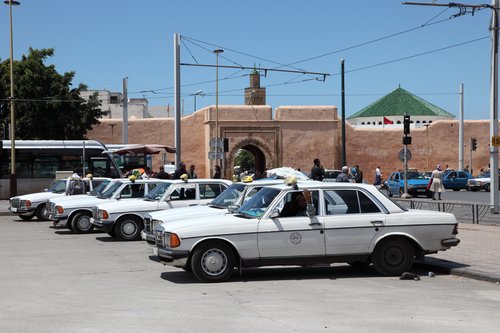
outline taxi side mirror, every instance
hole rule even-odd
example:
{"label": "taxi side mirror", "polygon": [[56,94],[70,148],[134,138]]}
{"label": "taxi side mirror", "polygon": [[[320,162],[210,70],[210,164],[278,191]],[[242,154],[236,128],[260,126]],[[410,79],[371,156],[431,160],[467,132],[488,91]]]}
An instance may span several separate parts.
{"label": "taxi side mirror", "polygon": [[237,205],[229,205],[228,208],[229,213],[233,214],[234,213],[239,209],[239,206]]}
{"label": "taxi side mirror", "polygon": [[280,212],[278,208],[274,208],[270,213],[269,216],[271,219],[280,217]]}

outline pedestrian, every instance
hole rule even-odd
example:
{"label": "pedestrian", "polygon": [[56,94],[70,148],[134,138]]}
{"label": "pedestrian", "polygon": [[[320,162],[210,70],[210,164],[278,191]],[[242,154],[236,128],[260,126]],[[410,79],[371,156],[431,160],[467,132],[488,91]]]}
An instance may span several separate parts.
{"label": "pedestrian", "polygon": [[436,164],[436,169],[432,172],[430,189],[433,193],[432,194],[432,200],[436,200],[435,195],[437,192],[438,196],[438,200],[442,200],[441,197],[441,193],[445,191],[445,189],[442,183],[442,179],[443,173],[441,168],[439,164],[437,166]]}
{"label": "pedestrian", "polygon": [[147,179],[151,178],[151,176],[152,172],[150,167],[146,167],[142,175],[141,176],[142,179]]}
{"label": "pedestrian", "polygon": [[337,176],[336,181],[337,182],[349,182],[348,174],[349,172],[349,167],[347,166],[343,166],[342,168],[342,172]]}
{"label": "pedestrian", "polygon": [[187,174],[187,172],[186,167],[184,162],[180,162],[178,168],[179,169],[176,169],[172,178],[173,179],[181,179],[181,177],[183,174]]}
{"label": "pedestrian", "polygon": [[161,179],[170,179],[170,178],[169,174],[165,172],[165,169],[163,165],[162,164],[159,168],[160,171],[155,175],[156,178]]}
{"label": "pedestrian", "polygon": [[197,174],[195,172],[195,165],[191,164],[193,165],[190,165],[190,168],[187,174],[189,179],[195,179],[197,178]]}
{"label": "pedestrian", "polygon": [[382,174],[381,173],[380,166],[377,166],[375,172],[375,180],[373,185],[381,185]]}
{"label": "pedestrian", "polygon": [[212,178],[217,179],[221,179],[221,169],[219,165],[215,165],[214,172],[214,174]]}
{"label": "pedestrian", "polygon": [[314,164],[311,170],[310,177],[311,179],[319,181],[323,181],[325,173],[323,166],[322,166],[320,161],[319,158],[315,158],[313,162]]}
{"label": "pedestrian", "polygon": [[354,178],[356,183],[362,183],[363,181],[363,173],[361,169],[360,170],[359,165],[357,165],[355,166],[356,170],[355,178]]}
{"label": "pedestrian", "polygon": [[469,172],[469,165],[466,165],[466,167],[464,169],[465,172]]}

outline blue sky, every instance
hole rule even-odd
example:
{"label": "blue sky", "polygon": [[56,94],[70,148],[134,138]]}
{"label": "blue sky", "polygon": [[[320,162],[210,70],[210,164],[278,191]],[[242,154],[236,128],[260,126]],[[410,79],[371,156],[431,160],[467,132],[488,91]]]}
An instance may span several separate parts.
{"label": "blue sky", "polygon": [[[55,65],[59,72],[75,71],[74,85],[85,83],[91,89],[122,90],[122,78],[128,77],[129,97],[147,97],[152,105],[173,105],[173,37],[175,32],[182,36],[181,59],[183,63],[215,64],[214,48],[226,50],[219,58],[219,65],[235,65],[310,71],[330,74],[324,82],[317,76],[272,72],[261,78],[261,85],[267,88],[267,104],[275,108],[281,105],[338,105],[340,115],[340,59],[345,59],[346,116],[351,115],[400,86],[457,116],[459,111],[459,85],[465,84],[465,119],[490,119],[490,51],[489,24],[492,10],[486,9],[453,19],[449,18],[460,11],[456,8],[402,5],[401,1],[385,0],[334,1],[262,0],[247,1],[213,0],[209,1],[121,0],[21,0],[21,5],[14,8],[14,58],[19,59],[30,48],[55,48],[55,55],[47,62]],[[190,94],[203,89],[205,95],[196,99],[198,108],[215,104],[215,68],[181,66],[182,98],[184,102],[184,114],[192,113],[194,99]],[[219,104],[244,104],[243,89],[249,85],[248,71],[220,68],[219,73]],[[9,25],[8,6],[0,3],[0,57],[2,61],[9,58]],[[490,4],[486,1],[467,1],[471,4]]]}

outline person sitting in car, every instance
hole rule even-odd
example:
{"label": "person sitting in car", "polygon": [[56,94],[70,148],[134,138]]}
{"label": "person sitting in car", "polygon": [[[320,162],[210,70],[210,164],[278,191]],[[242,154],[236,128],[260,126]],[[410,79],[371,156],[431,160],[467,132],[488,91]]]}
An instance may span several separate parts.
{"label": "person sitting in car", "polygon": [[280,214],[280,217],[303,216],[307,216],[311,217],[315,215],[316,208],[312,202],[312,198],[311,193],[308,189],[305,189],[301,192],[293,192],[291,196],[291,200],[286,203],[285,204]]}

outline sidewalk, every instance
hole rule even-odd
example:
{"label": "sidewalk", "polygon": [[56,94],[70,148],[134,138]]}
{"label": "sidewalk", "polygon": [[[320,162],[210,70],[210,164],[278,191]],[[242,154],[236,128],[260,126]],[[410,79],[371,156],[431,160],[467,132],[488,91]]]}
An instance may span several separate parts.
{"label": "sidewalk", "polygon": [[[458,246],[437,254],[426,256],[426,261],[418,264],[423,265],[430,271],[442,271],[447,272],[452,275],[463,276],[475,279],[493,282],[500,282],[500,225],[495,225],[460,223],[458,237],[461,241]],[[0,216],[15,216],[8,211],[9,204],[7,200],[0,200]]]}

